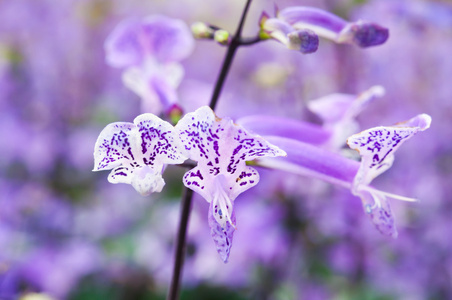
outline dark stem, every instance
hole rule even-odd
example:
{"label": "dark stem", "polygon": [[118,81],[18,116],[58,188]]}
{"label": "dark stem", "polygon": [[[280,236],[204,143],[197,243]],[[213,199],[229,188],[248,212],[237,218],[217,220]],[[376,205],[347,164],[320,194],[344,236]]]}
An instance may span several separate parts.
{"label": "dark stem", "polygon": [[239,45],[242,46],[247,46],[255,44],[259,42],[264,41],[258,36],[250,38],[242,38]]}
{"label": "dark stem", "polygon": [[182,203],[182,209],[181,213],[177,239],[176,246],[175,259],[174,263],[173,274],[167,297],[167,300],[174,300],[178,299],[179,289],[181,276],[185,253],[186,243],[186,233],[188,228],[188,224],[191,207],[193,192],[191,189],[184,188],[184,195]]}
{"label": "dark stem", "polygon": [[[192,200],[193,192],[192,190],[185,188],[183,197],[181,214],[176,245],[175,258],[172,278],[167,297],[167,300],[174,300],[178,299],[179,290],[186,244],[186,236]],[[247,2],[241,17],[240,22],[235,35],[229,47],[221,69],[220,74],[215,85],[214,91],[209,106],[214,110],[227,75],[229,71],[234,55],[237,49],[241,44],[241,36],[242,30],[251,1],[252,0],[247,0]]]}
{"label": "dark stem", "polygon": [[249,7],[251,3],[251,0],[247,0],[247,2],[242,14],[237,30],[229,46],[219,75],[217,79],[211,99],[209,106],[214,110],[215,110],[216,105],[222,89],[226,78],[230,69],[235,53],[237,49],[241,44],[241,35],[244,24]]}

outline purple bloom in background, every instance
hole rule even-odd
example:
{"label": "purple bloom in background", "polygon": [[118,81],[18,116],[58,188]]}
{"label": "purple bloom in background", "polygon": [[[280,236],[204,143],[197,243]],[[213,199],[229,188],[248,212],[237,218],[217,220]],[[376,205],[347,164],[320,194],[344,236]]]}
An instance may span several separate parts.
{"label": "purple bloom in background", "polygon": [[189,158],[198,162],[198,166],[185,174],[183,178],[184,185],[203,196],[210,205],[208,218],[212,237],[219,253],[224,262],[227,262],[229,256],[235,224],[234,201],[237,196],[257,184],[259,180],[259,175],[255,169],[246,166],[246,162],[261,157],[285,156],[285,152],[269,143],[259,136],[250,134],[240,126],[234,124],[229,118],[219,119],[210,108],[206,106],[200,108],[193,113],[186,114],[176,126],[178,130],[180,139],[188,153]]}
{"label": "purple bloom in background", "polygon": [[346,139],[348,137],[359,130],[359,125],[356,118],[367,105],[375,99],[383,96],[385,92],[384,88],[380,86],[374,86],[358,95],[342,94],[332,94],[309,102],[307,106],[310,110],[318,115],[322,120],[324,129],[331,133],[331,136],[327,143],[328,148],[337,149],[343,146]]}
{"label": "purple bloom in background", "polygon": [[237,123],[252,131],[261,135],[286,137],[296,139],[300,141],[320,146],[334,150],[341,148],[345,143],[347,137],[358,131],[359,126],[355,118],[371,101],[378,97],[384,96],[384,89],[380,86],[375,86],[358,95],[342,94],[332,94],[309,102],[308,107],[311,111],[317,114],[323,121],[323,126],[298,120],[293,120],[286,118],[267,115],[251,115],[238,119]]}
{"label": "purple bloom in background", "polygon": [[54,246],[50,246],[39,248],[28,254],[25,260],[20,267],[20,275],[35,288],[45,291],[59,299],[64,299],[74,287],[80,278],[94,272],[100,268],[102,259],[98,248],[88,243],[74,240],[73,242],[60,247]]}
{"label": "purple bloom in background", "polygon": [[183,21],[159,15],[154,15],[141,20],[126,20],[119,24],[105,41],[106,59],[107,63],[114,67],[125,69],[123,76],[124,84],[142,98],[142,111],[157,114],[163,112],[168,114],[170,110],[178,101],[176,90],[185,72],[179,62],[190,55],[194,46],[194,41],[188,28]]}
{"label": "purple bloom in background", "polygon": [[376,46],[385,43],[389,36],[389,30],[377,24],[364,21],[348,22],[333,14],[317,8],[309,7],[299,7],[289,7],[277,12],[277,18],[287,23],[295,29],[311,29],[319,36],[329,39],[337,43],[350,43],[362,47]]}

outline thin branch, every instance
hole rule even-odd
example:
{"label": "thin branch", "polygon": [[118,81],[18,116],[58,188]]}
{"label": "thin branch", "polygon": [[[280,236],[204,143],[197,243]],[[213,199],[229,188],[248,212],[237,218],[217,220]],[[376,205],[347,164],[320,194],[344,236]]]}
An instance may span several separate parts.
{"label": "thin branch", "polygon": [[[185,187],[183,200],[181,205],[182,205],[181,215],[176,244],[175,260],[174,265],[172,278],[167,297],[167,300],[174,300],[178,299],[180,286],[180,281],[185,253],[186,243],[186,236],[193,194],[193,191]],[[235,35],[227,51],[219,76],[215,85],[214,91],[209,106],[214,110],[232,62],[235,53],[237,49],[241,44],[241,35],[244,24],[251,0],[247,0],[247,2],[243,12]]]}
{"label": "thin branch", "polygon": [[248,10],[252,0],[247,0],[247,2],[241,17],[239,25],[235,34],[229,46],[219,75],[212,95],[211,100],[209,105],[212,110],[215,110],[216,105],[222,89],[224,85],[225,80],[229,72],[236,50],[240,46],[241,38],[242,31]]}
{"label": "thin branch", "polygon": [[247,46],[255,44],[259,42],[264,41],[258,36],[250,38],[243,38],[239,41],[239,45],[242,46]]}
{"label": "thin branch", "polygon": [[176,248],[175,259],[174,263],[173,274],[167,298],[167,300],[175,300],[179,298],[180,281],[184,260],[185,255],[186,241],[186,235],[188,227],[189,215],[190,215],[193,192],[192,190],[185,188],[184,191],[184,195],[182,203],[182,208],[176,244]]}

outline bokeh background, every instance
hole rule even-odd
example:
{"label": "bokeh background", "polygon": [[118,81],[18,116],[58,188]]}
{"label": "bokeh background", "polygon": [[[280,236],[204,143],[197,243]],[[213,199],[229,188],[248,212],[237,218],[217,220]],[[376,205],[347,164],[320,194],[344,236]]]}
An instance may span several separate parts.
{"label": "bokeh background", "polygon": [[[258,18],[263,10],[273,13],[274,2],[282,8],[294,5],[310,5],[328,10],[350,20],[367,19],[390,28],[390,39],[380,47],[362,49],[349,45],[337,45],[322,39],[317,53],[306,55],[287,50],[280,44],[270,41],[239,49],[217,109],[217,115],[235,118],[251,114],[270,114],[319,123],[319,119],[306,109],[306,102],[336,92],[357,94],[376,84],[386,87],[386,95],[372,103],[358,118],[362,129],[403,121],[421,113],[429,113],[433,119],[432,127],[406,143],[397,153],[393,167],[374,182],[382,190],[421,199],[419,203],[392,202],[400,237],[393,239],[380,235],[363,212],[360,201],[349,192],[314,179],[268,170],[259,170],[262,182],[236,199],[237,229],[229,263],[225,266],[214,249],[207,223],[207,202],[198,196],[194,200],[183,280],[182,299],[410,299],[452,299],[452,10],[451,1],[415,0],[367,0],[279,1],[253,0],[244,34],[254,36],[258,29]],[[234,32],[245,1],[164,0],[0,0],[0,299],[17,299],[40,295],[44,299],[164,299],[171,273],[184,169],[172,166],[165,173],[166,187],[162,193],[143,198],[129,185],[107,183],[108,172],[93,173],[93,147],[99,133],[109,122],[131,121],[140,113],[140,99],[121,84],[121,71],[106,65],[103,43],[114,27],[125,18],[161,14],[184,20],[188,24],[201,20]],[[182,106],[187,112],[207,104],[226,49],[210,41],[197,41],[195,51],[184,63],[185,76],[178,91]]]}

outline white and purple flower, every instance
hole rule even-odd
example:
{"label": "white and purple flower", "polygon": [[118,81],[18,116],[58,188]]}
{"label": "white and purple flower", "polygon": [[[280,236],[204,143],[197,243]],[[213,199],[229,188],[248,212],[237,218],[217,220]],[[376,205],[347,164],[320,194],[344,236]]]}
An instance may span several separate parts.
{"label": "white and purple flower", "polygon": [[163,168],[165,164],[178,164],[183,163],[186,159],[183,151],[183,147],[180,143],[175,130],[172,125],[152,114],[143,114],[134,119],[134,123],[122,122],[118,122],[107,125],[100,134],[95,145],[94,152],[95,165],[93,171],[107,170],[113,169],[108,177],[108,181],[112,183],[124,183],[131,184],[141,195],[148,195],[153,192],[160,192],[165,183],[162,177]]}
{"label": "white and purple flower", "polygon": [[431,117],[425,114],[421,114],[405,122],[390,126],[375,127],[351,136],[347,142],[351,148],[359,151],[361,156],[361,162],[346,158],[338,154],[301,141],[285,137],[269,136],[264,138],[285,150],[288,156],[284,159],[276,158],[264,158],[258,160],[258,165],[282,170],[319,179],[350,189],[352,194],[361,198],[365,212],[369,214],[374,224],[380,232],[393,237],[397,237],[397,231],[392,213],[387,198],[409,201],[416,201],[415,199],[409,198],[380,191],[370,186],[371,181],[376,177],[391,167],[394,157],[394,153],[403,143],[420,131],[424,131],[430,127]]}
{"label": "white and purple flower", "polygon": [[208,218],[212,236],[218,251],[224,262],[227,262],[232,244],[233,233],[235,229],[234,201],[238,195],[256,185],[259,180],[259,173],[253,168],[246,166],[246,162],[258,158],[267,157],[286,156],[285,152],[268,142],[260,136],[250,134],[244,128],[235,124],[229,118],[219,119],[209,107],[205,106],[184,116],[176,126],[178,130],[180,139],[188,153],[189,158],[198,162],[198,166],[187,172],[183,178],[184,185],[198,193],[210,203]]}

